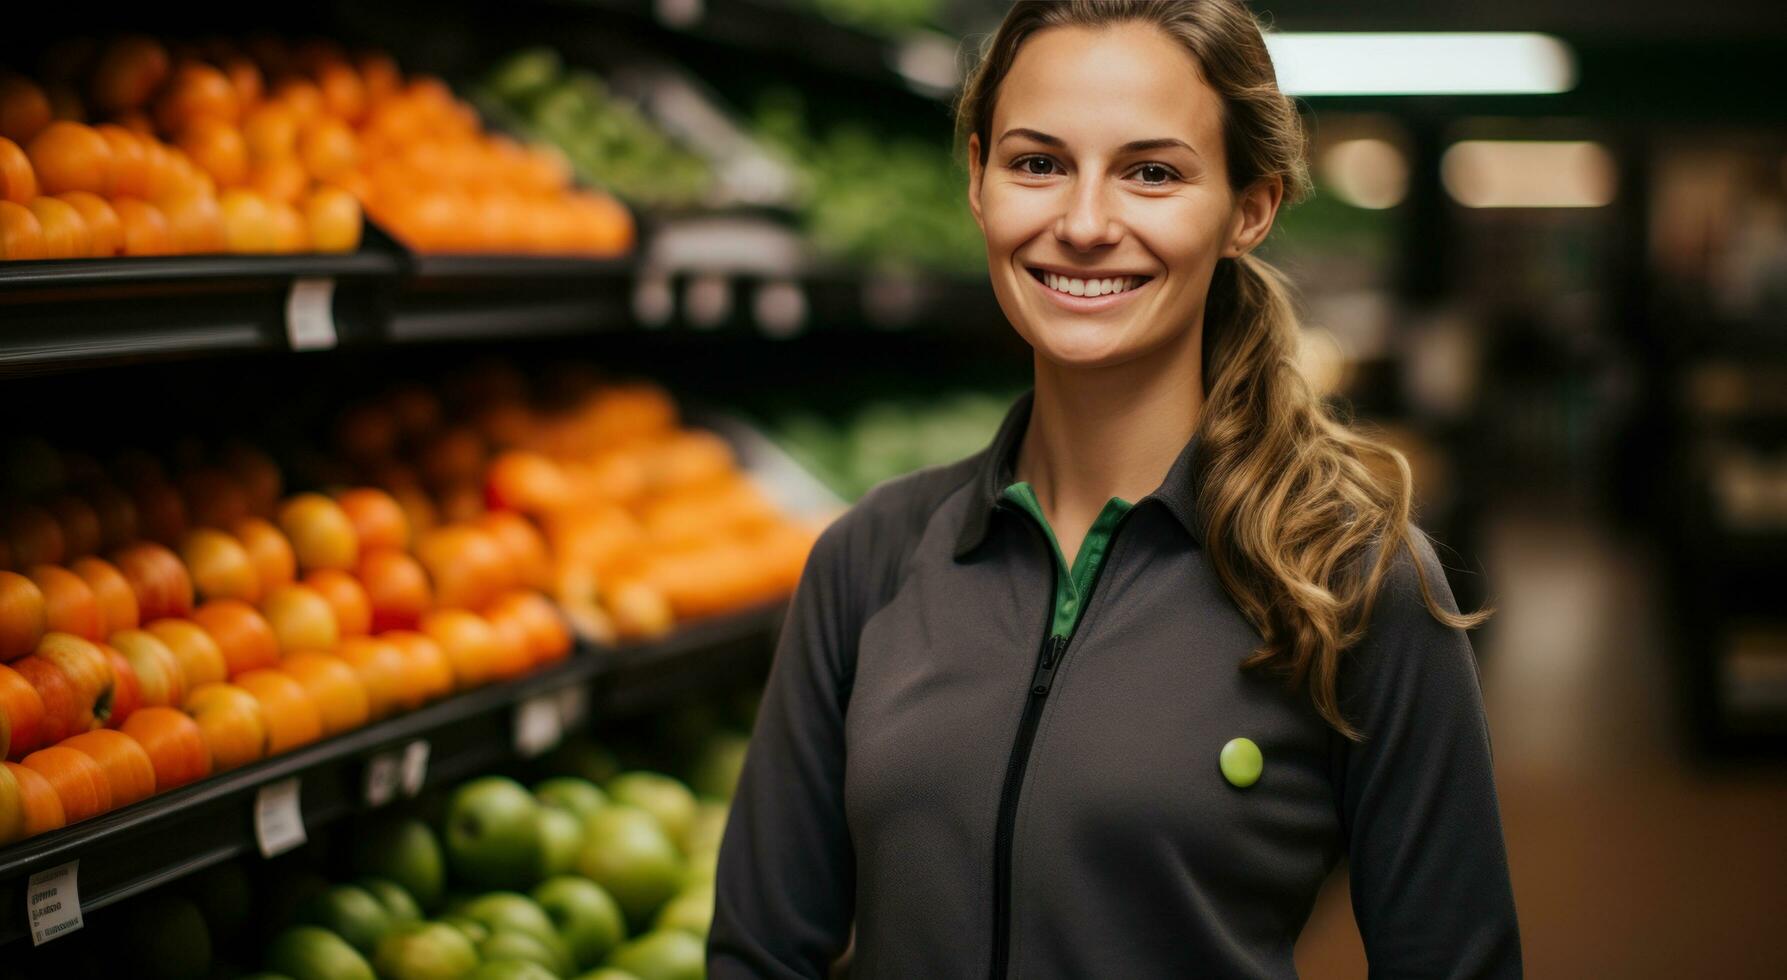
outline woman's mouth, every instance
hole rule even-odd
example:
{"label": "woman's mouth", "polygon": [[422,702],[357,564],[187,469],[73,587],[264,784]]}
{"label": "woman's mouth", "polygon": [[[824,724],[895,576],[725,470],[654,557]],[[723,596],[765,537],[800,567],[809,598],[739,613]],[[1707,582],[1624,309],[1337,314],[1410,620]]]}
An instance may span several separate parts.
{"label": "woman's mouth", "polygon": [[1127,301],[1134,292],[1152,280],[1151,276],[1128,276],[1076,278],[1028,266],[1027,270],[1045,294],[1059,305],[1074,312],[1094,312],[1103,310]]}

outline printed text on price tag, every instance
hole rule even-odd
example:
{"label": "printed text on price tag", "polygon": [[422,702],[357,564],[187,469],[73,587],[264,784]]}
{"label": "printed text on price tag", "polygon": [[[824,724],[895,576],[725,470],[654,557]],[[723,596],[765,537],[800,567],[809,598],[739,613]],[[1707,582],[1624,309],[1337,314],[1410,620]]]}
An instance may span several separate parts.
{"label": "printed text on price tag", "polygon": [[27,885],[27,911],[34,947],[66,933],[81,929],[83,925],[78,889],[77,876],[79,861],[75,860],[31,875]]}
{"label": "printed text on price tag", "polygon": [[257,792],[254,810],[256,838],[262,856],[268,858],[284,853],[304,844],[307,839],[300,806],[300,777],[290,777],[261,787]]}

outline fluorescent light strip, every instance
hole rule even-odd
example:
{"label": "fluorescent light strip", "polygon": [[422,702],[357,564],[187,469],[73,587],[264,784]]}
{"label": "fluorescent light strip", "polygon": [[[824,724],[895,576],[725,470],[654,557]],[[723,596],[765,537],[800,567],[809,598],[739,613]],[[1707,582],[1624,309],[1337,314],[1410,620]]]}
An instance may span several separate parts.
{"label": "fluorescent light strip", "polygon": [[1576,63],[1570,47],[1556,37],[1535,33],[1342,32],[1336,33],[1272,32],[1265,36],[1282,91],[1294,96],[1466,94],[1554,94],[1570,90],[1576,83]]}

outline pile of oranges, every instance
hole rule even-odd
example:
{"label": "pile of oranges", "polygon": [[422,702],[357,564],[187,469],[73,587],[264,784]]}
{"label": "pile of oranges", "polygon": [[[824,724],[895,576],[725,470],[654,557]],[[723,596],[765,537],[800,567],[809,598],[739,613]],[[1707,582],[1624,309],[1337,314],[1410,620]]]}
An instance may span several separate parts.
{"label": "pile of oranges", "polygon": [[126,452],[107,464],[38,443],[14,457],[14,495],[0,502],[0,759],[0,846],[472,688],[526,674],[570,655],[573,632],[603,642],[657,637],[679,622],[773,600],[793,591],[817,530],[784,516],[739,470],[728,445],[711,433],[683,427],[671,396],[652,384],[579,381],[547,407],[536,407],[518,373],[492,368],[463,380],[452,400],[471,411],[450,419],[432,390],[408,385],[349,409],[337,420],[337,451],[305,482],[345,490],[285,495],[285,474],[265,454],[240,444],[206,457],[191,451],[174,473],[148,453]]}
{"label": "pile of oranges", "polygon": [[523,674],[569,655],[573,641],[564,618],[542,592],[545,540],[528,521],[512,513],[413,535],[404,509],[389,495],[369,487],[280,499],[280,472],[261,454],[242,449],[170,479],[149,456],[129,456],[107,471],[77,462],[63,487],[5,507],[0,544],[0,570],[0,758],[0,844],[61,826],[471,688]]}
{"label": "pile of oranges", "polygon": [[631,216],[612,197],[573,188],[569,168],[557,153],[484,133],[475,113],[436,78],[404,78],[393,61],[380,53],[352,56],[328,41],[290,44],[274,38],[167,45],[136,35],[97,44],[70,43],[52,49],[39,79],[0,73],[0,259],[225,252],[351,251],[359,246],[364,208],[416,249],[435,251],[523,251],[615,256],[630,250],[635,235]]}

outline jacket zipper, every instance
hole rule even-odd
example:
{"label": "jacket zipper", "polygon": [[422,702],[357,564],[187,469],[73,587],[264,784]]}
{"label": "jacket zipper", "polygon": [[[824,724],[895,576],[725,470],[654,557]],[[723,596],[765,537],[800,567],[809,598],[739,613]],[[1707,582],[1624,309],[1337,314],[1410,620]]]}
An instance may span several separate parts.
{"label": "jacket zipper", "polygon": [[[1054,595],[1062,572],[1052,552],[1049,560],[1056,579],[1051,581],[1049,606],[1050,616],[1045,626],[1045,636],[1031,680],[1025,708],[1009,760],[1002,788],[995,835],[995,921],[991,980],[1005,980],[1008,969],[1011,922],[1012,848],[1017,804],[1041,712],[1071,638],[1053,634]],[[1079,597],[1081,620],[1085,616],[1090,599],[1110,559],[1111,544],[1127,515],[1126,511],[1112,527],[1105,554],[1085,594]]]}

